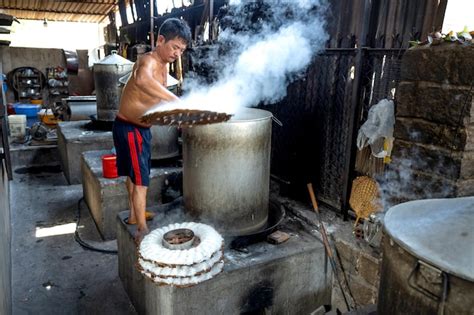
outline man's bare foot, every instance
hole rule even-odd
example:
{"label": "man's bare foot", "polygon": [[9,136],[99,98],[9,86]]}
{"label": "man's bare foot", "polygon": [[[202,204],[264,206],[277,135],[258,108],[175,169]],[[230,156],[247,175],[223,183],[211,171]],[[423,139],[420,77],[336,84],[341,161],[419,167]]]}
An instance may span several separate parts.
{"label": "man's bare foot", "polygon": [[148,228],[146,227],[141,229],[139,228],[138,228],[134,236],[134,240],[137,246],[140,244],[143,239],[149,232]]}

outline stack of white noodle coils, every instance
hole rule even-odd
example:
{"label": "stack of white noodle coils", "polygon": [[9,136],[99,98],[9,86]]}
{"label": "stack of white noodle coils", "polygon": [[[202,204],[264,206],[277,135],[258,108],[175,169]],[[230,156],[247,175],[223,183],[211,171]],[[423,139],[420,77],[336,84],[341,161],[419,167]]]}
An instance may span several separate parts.
{"label": "stack of white noodle coils", "polygon": [[[189,222],[184,223],[175,223],[162,228],[156,229],[144,237],[138,249],[138,268],[142,274],[149,278],[156,283],[166,285],[172,285],[180,287],[188,287],[210,279],[222,271],[224,263],[223,260],[223,249],[224,241],[221,235],[210,226],[201,223]],[[196,246],[189,249],[169,249],[163,246],[163,237],[165,233],[176,229],[189,229],[193,231],[195,236],[200,239],[200,243]]]}

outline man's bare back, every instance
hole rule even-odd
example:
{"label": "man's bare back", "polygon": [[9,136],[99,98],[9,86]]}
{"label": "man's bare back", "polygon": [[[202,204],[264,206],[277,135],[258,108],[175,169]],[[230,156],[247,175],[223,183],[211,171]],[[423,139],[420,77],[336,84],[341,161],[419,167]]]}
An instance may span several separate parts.
{"label": "man's bare back", "polygon": [[155,50],[144,55],[138,59],[133,68],[131,76],[123,90],[120,105],[118,116],[121,118],[136,124],[143,125],[140,120],[144,113],[162,101],[173,101],[179,99],[166,88],[167,80],[167,62],[162,60]]}

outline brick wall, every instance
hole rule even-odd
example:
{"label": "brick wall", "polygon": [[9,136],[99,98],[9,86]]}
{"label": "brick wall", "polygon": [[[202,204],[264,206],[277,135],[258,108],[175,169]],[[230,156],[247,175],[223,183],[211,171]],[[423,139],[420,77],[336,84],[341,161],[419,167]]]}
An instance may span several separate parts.
{"label": "brick wall", "polygon": [[[338,256],[338,266],[341,271],[340,275],[345,277],[347,281],[344,285],[345,295],[352,307],[360,307],[377,303],[380,278],[381,255],[378,251],[367,245],[364,241],[355,239],[353,235],[348,235],[347,231],[352,231],[352,226],[351,222],[340,223],[336,232],[338,233],[333,233],[335,251]],[[339,286],[334,279],[333,288],[332,301],[333,307],[343,311],[347,311]]]}
{"label": "brick wall", "polygon": [[396,97],[396,121],[394,133],[395,141],[392,153],[393,161],[388,170],[383,187],[390,204],[400,203],[409,200],[474,195],[474,68],[474,45],[463,45],[456,43],[444,43],[437,46],[428,46],[411,49],[406,52],[402,61],[401,78]]}
{"label": "brick wall", "polygon": [[[353,234],[353,221],[345,221],[323,205],[320,207],[321,217],[327,231],[344,291],[349,304],[353,309],[372,304],[376,304],[378,295],[378,289],[380,278],[381,255],[379,250],[370,246],[363,240],[355,238]],[[298,201],[288,199],[272,192],[271,200],[277,204],[284,206],[286,210],[302,220],[301,224],[309,223],[311,232],[322,240],[322,236],[319,233],[319,222],[316,214],[312,209],[308,208],[309,204],[304,204]],[[332,309],[344,312],[348,311],[345,301],[338,282],[333,276],[331,301]],[[328,264],[327,268],[331,268]]]}

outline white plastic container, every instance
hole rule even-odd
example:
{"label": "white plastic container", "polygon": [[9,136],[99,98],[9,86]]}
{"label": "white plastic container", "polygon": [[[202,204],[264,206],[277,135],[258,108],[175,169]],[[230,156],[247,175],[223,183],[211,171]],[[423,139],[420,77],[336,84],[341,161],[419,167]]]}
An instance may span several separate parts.
{"label": "white plastic container", "polygon": [[25,136],[26,134],[27,115],[9,115],[8,118],[10,134],[11,137],[16,138],[21,138]]}

